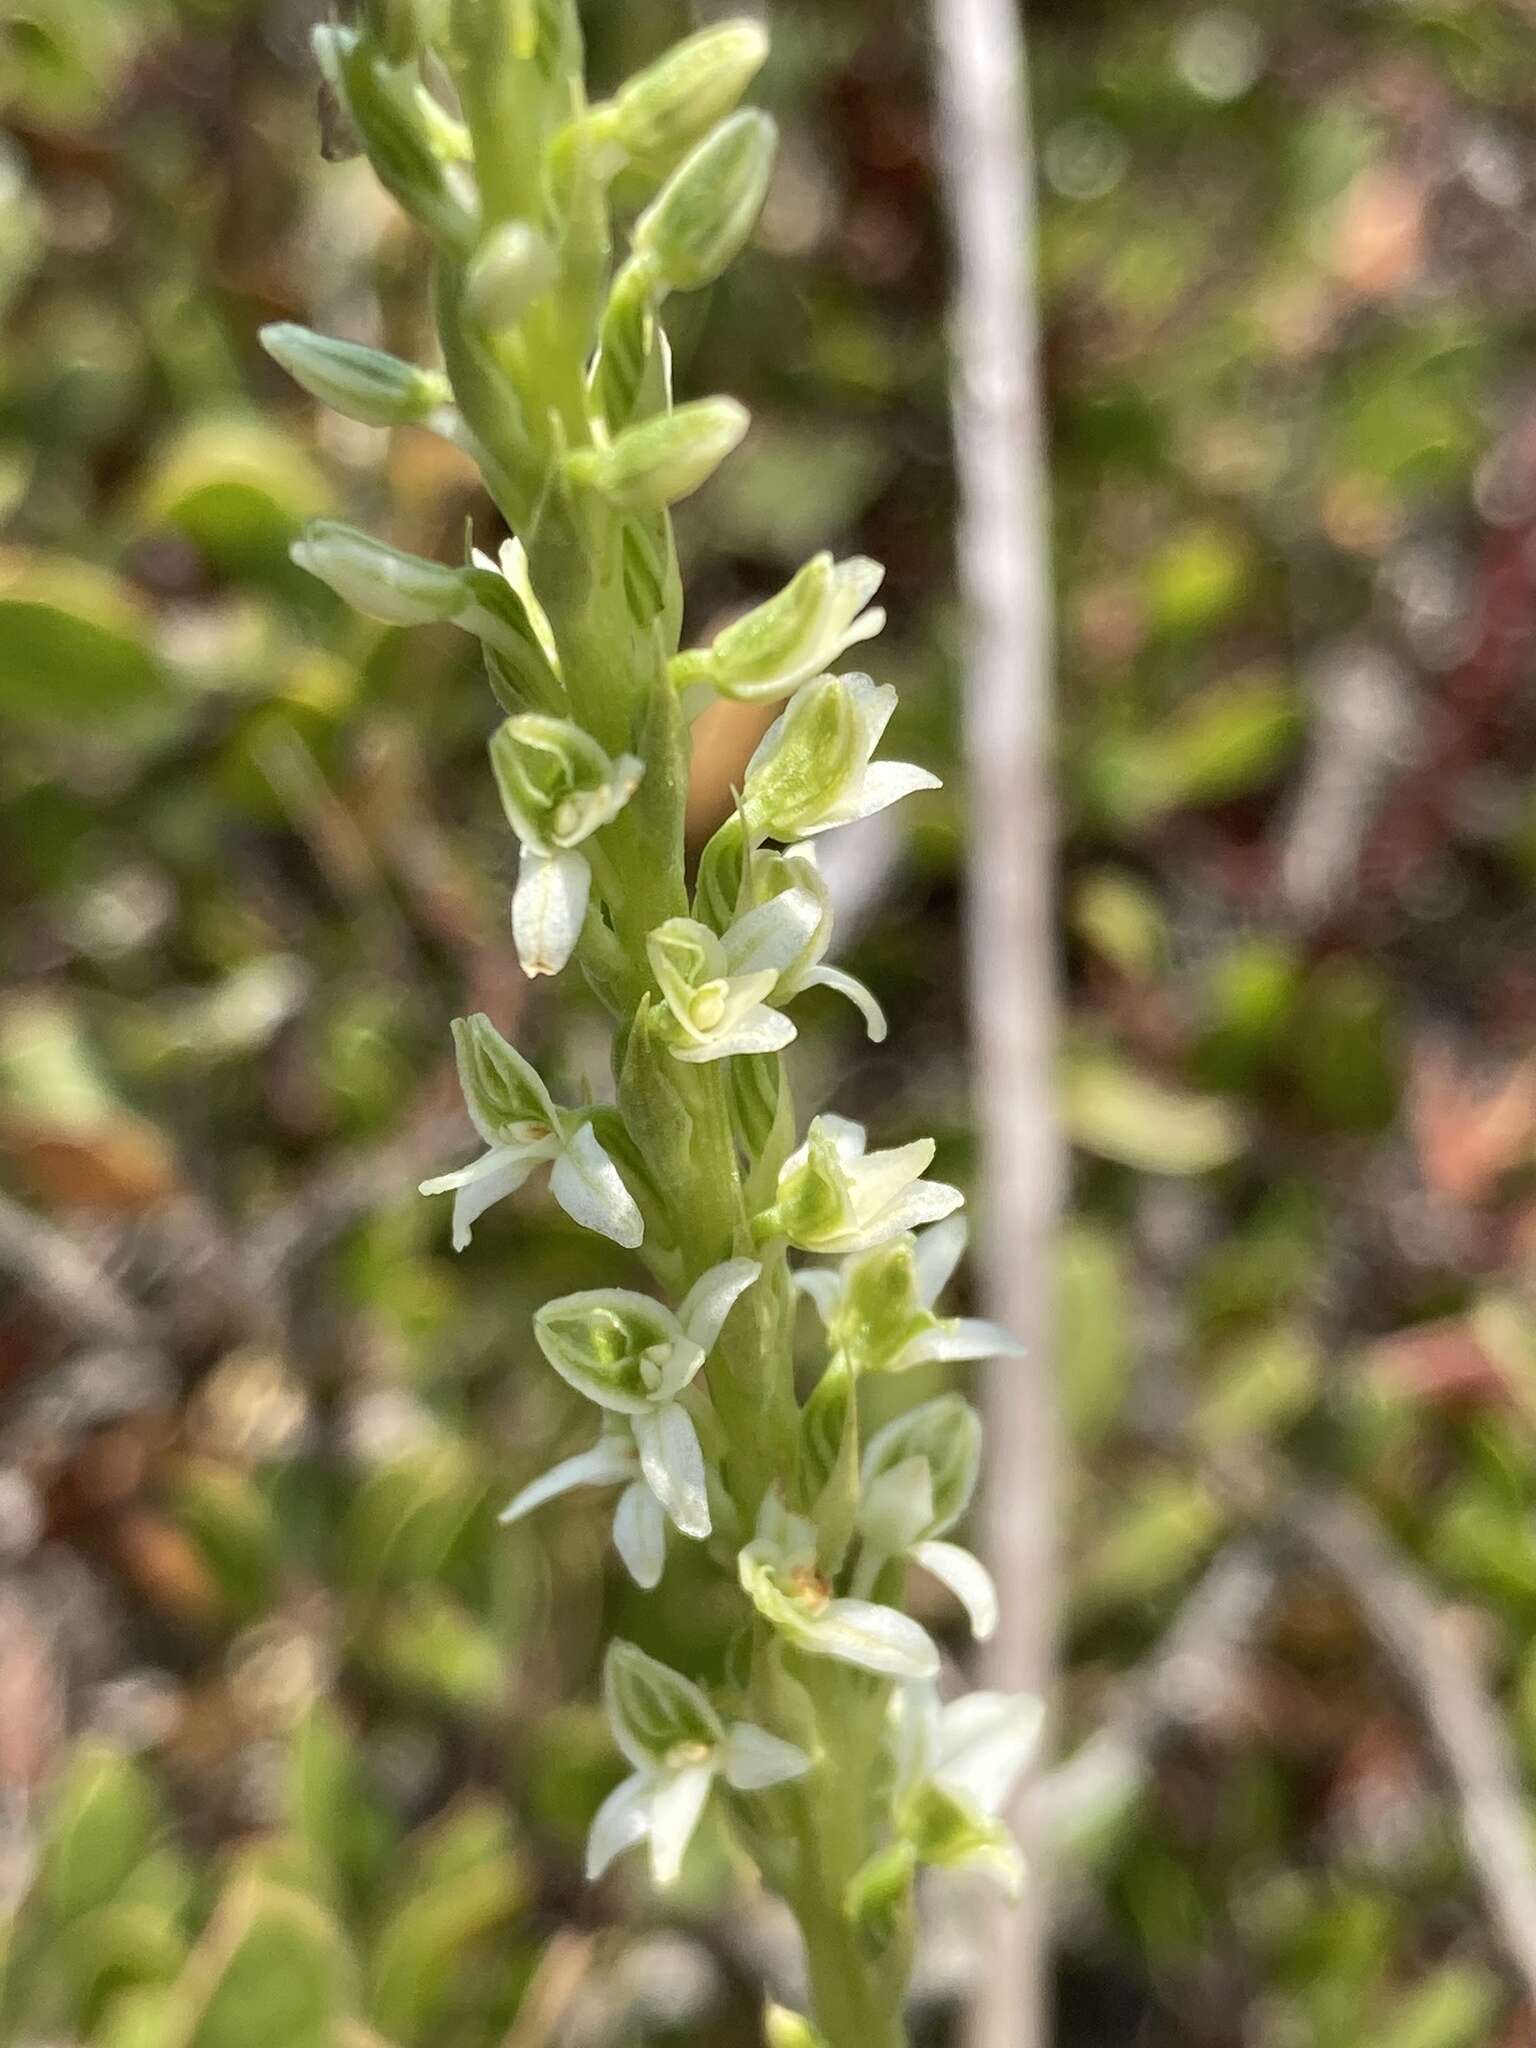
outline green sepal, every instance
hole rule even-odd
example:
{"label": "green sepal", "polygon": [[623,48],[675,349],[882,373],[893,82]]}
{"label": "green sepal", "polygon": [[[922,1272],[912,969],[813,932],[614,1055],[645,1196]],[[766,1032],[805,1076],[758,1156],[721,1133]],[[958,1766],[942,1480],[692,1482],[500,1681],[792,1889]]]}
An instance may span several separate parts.
{"label": "green sepal", "polygon": [[743,882],[749,857],[745,830],[739,812],[733,811],[707,842],[699,861],[693,900],[693,916],[722,935],[738,914],[743,899]]}
{"label": "green sepal", "polygon": [[853,1535],[860,1494],[860,1436],[855,1377],[846,1359],[834,1356],[806,1404],[802,1414],[796,1487],[817,1530],[817,1566],[828,1578],[834,1577],[841,1569]]}
{"label": "green sepal", "polygon": [[872,1954],[880,1954],[908,1933],[913,1909],[913,1882],[918,1859],[912,1844],[904,1838],[874,1853],[848,1882],[843,1899],[844,1912]]}

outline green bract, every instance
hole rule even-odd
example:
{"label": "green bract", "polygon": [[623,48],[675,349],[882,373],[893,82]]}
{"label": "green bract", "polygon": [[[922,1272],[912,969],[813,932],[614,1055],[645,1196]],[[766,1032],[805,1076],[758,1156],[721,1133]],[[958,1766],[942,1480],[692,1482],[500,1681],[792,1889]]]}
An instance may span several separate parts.
{"label": "green bract", "polygon": [[[403,552],[334,520],[309,527],[294,558],[367,615],[393,626],[448,622],[477,638],[500,716],[486,715],[492,771],[520,863],[511,912],[517,956],[530,976],[575,968],[612,1023],[615,1101],[566,1107],[483,1014],[454,1023],[459,1076],[482,1156],[425,1187],[454,1193],[453,1243],[541,1166],[567,1215],[632,1252],[644,1276],[547,1301],[532,1318],[537,1352],[596,1415],[591,1437],[516,1490],[503,1522],[592,1489],[611,1489],[614,1550],[639,1588],[656,1587],[679,1536],[710,1602],[734,1613],[727,1691],[615,1642],[604,1669],[609,1723],[631,1773],[596,1811],[587,1847],[591,1875],[643,1840],[656,1882],[675,1880],[709,1800],[793,1909],[806,1935],[813,2016],[769,2015],[775,2048],[897,2048],[918,1865],[975,1865],[1016,1884],[1018,1859],[996,1813],[1036,1734],[1032,1708],[990,1693],[940,1706],[938,1644],[898,1604],[909,1566],[938,1577],[985,1636],[997,1615],[985,1568],[954,1541],[978,1480],[981,1426],[958,1391],[902,1411],[900,1374],[1012,1351],[1004,1331],[938,1309],[963,1248],[959,1190],[928,1178],[932,1140],[873,1150],[860,1124],[818,1115],[801,1141],[782,1057],[799,997],[823,986],[849,997],[877,1042],[886,1023],[875,997],[834,965],[835,905],[808,840],[937,784],[922,768],[875,760],[896,692],[830,666],[882,627],[877,563],[817,554],[777,593],[688,655],[678,651],[684,606],[669,507],[699,488],[744,437],[749,416],[730,396],[675,402],[664,312],[673,293],[707,288],[750,238],[772,172],[773,122],[736,104],[767,48],[753,21],[705,29],[588,109],[576,0],[369,0],[360,26],[321,28],[315,47],[379,175],[433,245],[439,372],[283,325],[267,344],[312,395],[375,425],[427,424],[476,457],[510,537],[454,566]],[[735,813],[704,848],[690,892],[685,836],[691,717],[714,693],[784,706],[749,762]],[[794,1355],[797,1284],[826,1325],[819,1373],[802,1389]],[[609,202],[610,186],[638,208],[626,248]],[[841,1262],[791,1275],[790,1247]]]}

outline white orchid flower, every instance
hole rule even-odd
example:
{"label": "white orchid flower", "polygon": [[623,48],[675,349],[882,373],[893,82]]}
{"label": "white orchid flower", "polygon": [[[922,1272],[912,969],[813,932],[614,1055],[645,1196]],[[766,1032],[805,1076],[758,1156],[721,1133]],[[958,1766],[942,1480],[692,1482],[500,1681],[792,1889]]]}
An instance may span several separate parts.
{"label": "white orchid flower", "polygon": [[670,918],[648,935],[647,953],[666,1006],[661,1030],[669,1051],[681,1062],[697,1064],[738,1055],[779,1051],[797,1036],[793,1022],[765,1002],[814,927],[819,914],[814,898],[791,890],[735,922],[722,937],[692,918]]}
{"label": "white orchid flower", "polygon": [[605,1702],[614,1738],[633,1771],[600,1806],[587,1839],[586,1873],[590,1881],[600,1877],[621,1853],[642,1841],[648,1842],[652,1875],[658,1886],[676,1882],[689,1844],[717,1778],[739,1793],[757,1792],[798,1779],[812,1769],[813,1759],[804,1751],[750,1722],[723,1722],[698,1686],[625,1641],[616,1639],[607,1653],[604,1675]]}
{"label": "white orchid flower", "polygon": [[680,687],[690,691],[700,683],[740,701],[771,703],[789,696],[806,683],[825,673],[848,648],[876,636],[886,624],[885,610],[869,604],[885,578],[881,564],[860,556],[837,564],[829,551],[815,555],[783,589],[723,630],[708,648],[676,657],[672,672]]}
{"label": "white orchid flower", "polygon": [[798,841],[879,812],[909,794],[942,786],[937,777],[911,764],[871,760],[897,703],[896,691],[891,686],[877,686],[868,675],[824,676],[799,692],[761,740],[747,767],[741,807],[749,832],[758,840]]}
{"label": "white orchid flower", "polygon": [[941,1220],[963,1204],[963,1194],[950,1185],[922,1178],[937,1149],[930,1138],[892,1149],[867,1152],[867,1134],[859,1123],[824,1114],[813,1120],[806,1141],[780,1169],[773,1204],[754,1219],[753,1230],[760,1242],[779,1234],[803,1250],[838,1255],[868,1250],[921,1225]]}
{"label": "white orchid flower", "polygon": [[963,1605],[977,1641],[990,1639],[998,1623],[998,1597],[992,1577],[979,1559],[956,1544],[941,1540],[963,1517],[975,1492],[981,1460],[981,1423],[974,1409],[960,1396],[951,1392],[919,1406],[878,1431],[867,1446],[861,1467],[861,1497],[855,1523],[863,1544],[852,1588],[855,1594],[872,1592],[886,1564],[894,1558],[912,1561],[945,1585]]}
{"label": "white orchid flower", "polygon": [[816,1529],[808,1519],[789,1512],[771,1495],[764,1502],[755,1537],[738,1555],[739,1580],[760,1614],[787,1641],[806,1654],[831,1658],[887,1677],[917,1679],[934,1677],[939,1669],[938,1651],[922,1626],[898,1610],[855,1597],[836,1597],[817,1569]]}
{"label": "white orchid flower", "polygon": [[1028,1696],[978,1691],[943,1705],[931,1684],[899,1687],[892,1706],[897,1785],[895,1808],[898,1825],[922,1862],[953,1868],[974,1869],[989,1875],[1017,1899],[1024,1879],[1023,1856],[998,1817],[1039,1745],[1044,1716],[1040,1701]]}
{"label": "white orchid flower", "polygon": [[580,936],[590,894],[591,868],[579,846],[618,815],[642,779],[643,764],[631,754],[610,758],[597,742],[570,721],[537,713],[522,713],[506,720],[490,742],[491,761],[503,807],[521,846],[519,876],[512,903],[512,924],[519,961],[530,977],[558,972],[566,965]]}
{"label": "white orchid flower", "polygon": [[[787,898],[795,907],[794,924],[804,935],[801,946],[781,971],[772,993],[774,1004],[785,1004],[811,987],[827,987],[849,999],[862,1014],[870,1041],[880,1043],[886,1038],[888,1025],[880,1005],[866,986],[844,971],[824,963],[833,936],[834,916],[830,892],[820,871],[814,845],[808,841],[776,853],[760,853],[744,866],[757,902],[738,922],[744,924],[771,911]],[[810,905],[816,906],[814,924],[810,918]]]}
{"label": "white orchid flower", "polygon": [[660,1581],[665,1563],[667,1516],[659,1500],[642,1477],[638,1450],[627,1418],[613,1417],[593,1448],[564,1459],[524,1487],[498,1517],[504,1526],[516,1523],[548,1501],[585,1486],[624,1485],[615,1509],[612,1528],[615,1548],[634,1582],[643,1590],[653,1590]]}
{"label": "white orchid flower", "polygon": [[[535,1337],[545,1357],[566,1382],[605,1411],[627,1419],[641,1481],[681,1533],[700,1539],[711,1533],[704,1458],[694,1422],[680,1398],[702,1368],[734,1303],[760,1274],[757,1262],[737,1258],[710,1269],[696,1282],[675,1314],[651,1297],[624,1289],[596,1289],[548,1302],[534,1317]],[[628,1521],[615,1532],[622,1552],[638,1557],[646,1574],[656,1553],[654,1515],[640,1505],[620,1501],[620,1515]],[[630,1476],[630,1468],[619,1468],[618,1452],[600,1445],[616,1479]],[[588,1483],[585,1474],[570,1483]]]}
{"label": "white orchid flower", "polygon": [[488,1149],[469,1165],[420,1184],[421,1194],[455,1193],[452,1244],[460,1251],[470,1243],[473,1224],[490,1205],[519,1188],[538,1164],[551,1163],[550,1191],[571,1219],[629,1249],[640,1245],[645,1231],[640,1211],[585,1116],[556,1107],[538,1074],[481,1013],[452,1023],[458,1071],[468,1114]]}
{"label": "white orchid flower", "polygon": [[1002,1326],[978,1318],[937,1316],[933,1307],[963,1256],[967,1229],[958,1215],[940,1222],[916,1236],[905,1235],[843,1261],[840,1267],[803,1269],[794,1276],[796,1287],[813,1301],[826,1327],[831,1351],[846,1358],[856,1372],[902,1372],[929,1363],[955,1363],[1022,1354],[1022,1347]]}

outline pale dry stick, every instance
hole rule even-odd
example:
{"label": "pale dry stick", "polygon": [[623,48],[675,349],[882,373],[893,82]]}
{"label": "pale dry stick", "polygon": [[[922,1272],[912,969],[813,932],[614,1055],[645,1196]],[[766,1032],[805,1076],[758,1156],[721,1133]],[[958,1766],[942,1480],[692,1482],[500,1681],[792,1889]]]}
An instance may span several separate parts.
{"label": "pale dry stick", "polygon": [[[952,390],[961,505],[959,563],[968,620],[966,727],[970,798],[969,971],[982,1154],[980,1257],[988,1308],[1028,1345],[1027,1359],[994,1366],[986,1390],[990,1479],[985,1510],[986,1547],[1006,1617],[987,1659],[987,1683],[1050,1697],[1054,1689],[1059,1601],[1057,1424],[1049,1305],[1052,1245],[1061,1197],[1062,1168],[1052,1089],[1056,1002],[1052,920],[1050,613],[1045,466],[1035,265],[1035,214],[1025,56],[1015,0],[933,0],[943,174],[957,262]],[[1033,1874],[1023,1910],[993,1916],[971,2031],[972,2048],[1043,2048],[1049,2037],[1048,1886],[1039,1837],[1030,1842],[1028,1789],[1019,1809]]]}
{"label": "pale dry stick", "polygon": [[1529,1812],[1511,1739],[1445,1609],[1406,1560],[1397,1554],[1370,1512],[1353,1499],[1331,1493],[1304,1490],[1275,1503],[1274,1520],[1297,1550],[1339,1581],[1391,1666],[1436,1751],[1454,1803],[1472,1875],[1481,1891],[1501,1946],[1530,2003],[1536,2006],[1536,1859]]}

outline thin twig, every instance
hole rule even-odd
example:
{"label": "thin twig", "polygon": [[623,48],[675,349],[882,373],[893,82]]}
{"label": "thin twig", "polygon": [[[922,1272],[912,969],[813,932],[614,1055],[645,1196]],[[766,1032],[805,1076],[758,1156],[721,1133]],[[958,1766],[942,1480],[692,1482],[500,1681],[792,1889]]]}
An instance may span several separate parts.
{"label": "thin twig", "polygon": [[1455,1804],[1468,1860],[1503,1949],[1529,2000],[1536,2005],[1536,1858],[1517,1760],[1508,1732],[1488,1697],[1474,1662],[1444,1608],[1361,1503],[1339,1494],[1306,1490],[1279,1501],[1274,1518],[1295,1547],[1343,1584],[1365,1625],[1391,1663],[1436,1752]]}
{"label": "thin twig", "polygon": [[117,1286],[110,1276],[64,1232],[7,1196],[0,1194],[0,1266],[41,1302],[74,1337],[108,1345],[140,1346],[152,1341],[144,1313]]}
{"label": "thin twig", "polygon": [[[989,1304],[1029,1345],[1028,1359],[994,1371],[986,1392],[991,1475],[985,1537],[1003,1597],[1004,1622],[988,1661],[991,1682],[1050,1697],[1058,1634],[1057,1439],[1049,1315],[1051,1257],[1062,1179],[1051,1084],[1056,1010],[1052,926],[1050,613],[1045,470],[1035,260],[1035,216],[1025,58],[1015,0],[933,0],[943,172],[957,264],[953,396],[961,504],[960,573],[969,619],[966,722],[973,856],[969,879],[969,973],[983,1157],[980,1251]],[[1035,1880],[1023,1911],[995,1923],[973,2028],[973,2048],[1042,2048],[1048,2036],[1046,1938],[1050,1912],[1036,1843]]]}

